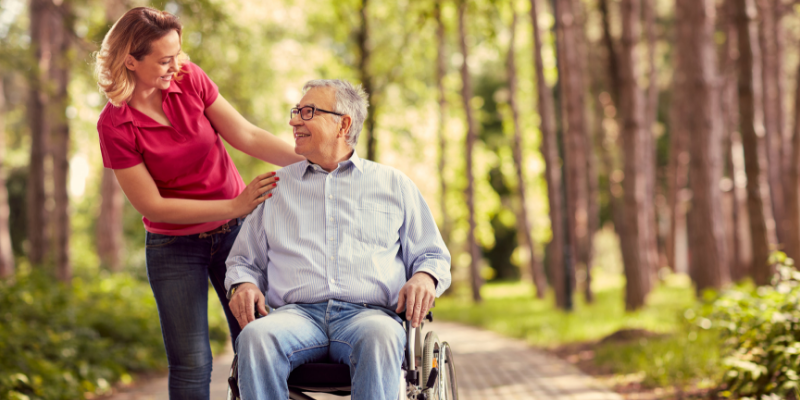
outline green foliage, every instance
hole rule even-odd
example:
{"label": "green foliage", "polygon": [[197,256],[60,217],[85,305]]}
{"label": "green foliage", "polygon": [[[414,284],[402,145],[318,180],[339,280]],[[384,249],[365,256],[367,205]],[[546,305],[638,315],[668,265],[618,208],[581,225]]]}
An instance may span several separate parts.
{"label": "green foliage", "polygon": [[781,252],[776,252],[771,257],[770,264],[777,264],[777,272],[771,285],[756,288],[740,287],[723,293],[703,309],[695,321],[697,325],[718,327],[728,351],[723,363],[727,371],[724,381],[728,389],[721,394],[726,397],[747,398],[761,398],[768,395],[783,398],[797,398],[799,378],[797,372],[800,365],[800,273],[794,267],[794,262]]}
{"label": "green foliage", "polygon": [[12,282],[0,282],[0,318],[3,328],[0,333],[0,398],[23,399],[83,399],[86,393],[98,394],[108,391],[113,383],[120,380],[131,380],[129,372],[163,368],[166,361],[154,299],[147,284],[123,274],[85,279],[75,278],[70,287],[55,282],[40,272],[27,273],[19,272]]}
{"label": "green foliage", "polygon": [[615,374],[632,375],[646,387],[671,387],[684,388],[690,385],[705,387],[713,387],[717,385],[724,371],[720,363],[719,335],[716,331],[678,325],[677,331],[671,334],[617,343],[604,343],[596,347],[594,361],[598,366],[612,370]]}

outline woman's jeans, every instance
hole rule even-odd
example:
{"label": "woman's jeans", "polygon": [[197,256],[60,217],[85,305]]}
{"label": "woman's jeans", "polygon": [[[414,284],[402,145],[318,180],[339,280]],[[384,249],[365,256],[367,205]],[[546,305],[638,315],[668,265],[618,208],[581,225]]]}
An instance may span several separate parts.
{"label": "woman's jeans", "polygon": [[239,231],[241,224],[230,228],[230,232],[214,234],[201,239],[200,235],[174,236],[146,233],[146,261],[148,278],[156,300],[169,367],[169,396],[171,400],[208,400],[212,367],[212,357],[209,340],[208,317],[208,282],[209,278],[225,311],[233,343],[242,331],[229,308],[224,283],[226,268],[226,259]]}
{"label": "woman's jeans", "polygon": [[376,306],[331,300],[325,303],[309,304],[291,304],[278,308],[265,317],[248,323],[236,343],[238,356],[239,388],[243,399],[256,400],[287,399],[289,395],[287,380],[292,370],[305,363],[326,359],[349,365],[352,384],[351,396],[353,400],[397,399],[399,393],[401,368],[406,335],[399,317],[393,311]]}

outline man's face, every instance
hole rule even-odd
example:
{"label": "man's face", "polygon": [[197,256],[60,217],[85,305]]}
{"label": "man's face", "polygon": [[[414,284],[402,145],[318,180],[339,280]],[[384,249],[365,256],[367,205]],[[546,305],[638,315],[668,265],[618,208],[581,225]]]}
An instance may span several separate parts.
{"label": "man's face", "polygon": [[[334,156],[342,136],[337,116],[321,112],[316,112],[311,120],[303,120],[298,114],[289,121],[293,129],[295,144],[295,153],[304,156],[311,161],[317,163],[325,162],[330,157]],[[297,107],[313,106],[326,110],[333,110],[335,103],[335,89],[327,87],[317,87],[309,90],[297,105]]]}

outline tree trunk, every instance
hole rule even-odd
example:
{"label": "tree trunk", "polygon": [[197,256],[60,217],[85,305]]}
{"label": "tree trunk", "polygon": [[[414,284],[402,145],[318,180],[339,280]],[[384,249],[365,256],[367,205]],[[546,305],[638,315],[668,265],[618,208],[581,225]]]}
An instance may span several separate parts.
{"label": "tree trunk", "polygon": [[6,186],[4,162],[5,156],[5,136],[6,136],[4,119],[6,111],[6,99],[3,84],[3,76],[0,74],[0,279],[4,279],[13,276],[15,268],[9,229],[9,213],[8,194]]}
{"label": "tree trunk", "polygon": [[[564,139],[565,192],[566,215],[569,252],[576,260],[585,261],[585,249],[589,242],[587,197],[588,185],[586,166],[587,149],[586,112],[584,100],[585,88],[581,57],[579,36],[582,32],[578,23],[578,3],[573,0],[556,0],[557,7],[555,11],[556,19],[558,62],[558,70]],[[574,289],[574,270],[568,278],[570,285]]]}
{"label": "tree trunk", "polygon": [[645,111],[644,94],[637,85],[635,46],[640,36],[639,11],[638,0],[625,0],[621,3],[622,11],[622,35],[619,65],[621,78],[620,107],[622,114],[622,123],[621,136],[625,161],[623,182],[626,226],[621,240],[623,260],[626,279],[626,310],[635,310],[642,307],[651,288],[651,277],[654,266],[649,254],[650,250],[649,233],[651,226],[648,222],[649,214],[645,205],[647,192],[646,173],[644,163],[652,161],[646,154],[644,135],[650,134],[645,127]]}
{"label": "tree trunk", "polygon": [[738,15],[738,44],[740,57],[739,72],[739,106],[741,122],[741,130],[745,159],[745,167],[747,178],[748,208],[753,258],[751,273],[757,285],[768,284],[773,273],[773,268],[768,263],[770,247],[776,245],[775,226],[772,211],[769,186],[767,177],[766,146],[764,135],[760,59],[761,55],[757,40],[756,9],[753,0],[736,0]]}
{"label": "tree trunk", "polygon": [[50,211],[46,206],[48,195],[45,189],[49,174],[45,167],[49,151],[50,120],[47,112],[50,96],[47,89],[55,50],[53,40],[56,28],[52,25],[53,3],[45,0],[31,0],[30,5],[30,22],[31,42],[36,64],[30,71],[29,82],[29,102],[27,116],[31,134],[30,157],[27,190],[28,210],[27,214],[28,236],[28,257],[32,265],[40,264],[49,258]]}
{"label": "tree trunk", "polygon": [[798,162],[797,157],[800,153],[800,65],[799,67],[796,81],[795,100],[794,125],[791,139],[793,158],[795,161],[789,164],[789,168],[788,185],[786,185],[787,207],[787,233],[785,250],[787,255],[797,262],[800,262],[800,162]]}
{"label": "tree trunk", "polygon": [[68,86],[70,78],[71,22],[69,2],[64,2],[51,15],[51,23],[54,35],[52,43],[51,78],[54,85],[54,92],[48,113],[53,123],[51,132],[53,165],[53,194],[55,207],[54,212],[54,244],[56,275],[61,282],[70,282],[72,278],[72,270],[69,245],[71,232],[69,210],[68,180],[69,162],[70,134],[69,125],[65,112],[69,101]]}
{"label": "tree trunk", "polygon": [[[612,118],[616,115],[619,104],[619,94],[621,86],[621,79],[619,67],[619,58],[610,29],[609,14],[607,0],[599,0],[598,5],[602,15],[603,41],[607,56],[607,74],[609,78],[607,97],[602,94],[597,98],[602,106],[601,114],[606,115],[606,110],[611,111],[612,116],[606,118]],[[619,142],[619,137],[616,141],[609,135],[605,128],[602,128],[603,137],[601,141],[602,161],[608,177],[608,184],[609,206],[615,231],[620,238],[624,236],[625,225],[623,211],[621,181],[613,178],[622,174],[617,161],[611,149]]]}
{"label": "tree trunk", "polygon": [[517,78],[515,60],[515,34],[517,22],[517,14],[514,12],[511,28],[511,37],[508,52],[508,63],[507,61],[510,105],[514,128],[514,144],[512,149],[516,172],[519,196],[519,210],[517,216],[519,230],[521,234],[520,240],[529,251],[528,267],[531,272],[536,289],[538,298],[544,298],[546,287],[546,281],[542,267],[537,259],[531,233],[531,229],[529,221],[522,151],[523,147],[521,129],[519,118],[519,108],[517,102]]}
{"label": "tree trunk", "polygon": [[656,190],[657,173],[656,172],[657,148],[654,138],[654,131],[657,115],[659,95],[658,80],[658,74],[656,64],[656,27],[655,0],[643,0],[643,11],[648,51],[648,86],[646,94],[645,119],[645,127],[646,131],[644,147],[647,151],[646,156],[651,160],[645,163],[646,183],[647,187],[648,211],[649,215],[648,220],[651,225],[650,232],[651,249],[655,253],[650,256],[654,258],[654,273],[658,273],[657,269],[664,265],[665,260],[663,243],[660,239],[657,221],[656,199],[657,195]]}
{"label": "tree trunk", "polygon": [[594,258],[594,237],[599,229],[599,216],[600,212],[599,195],[599,186],[597,168],[597,158],[595,154],[595,137],[593,129],[587,129],[587,151],[585,163],[587,174],[587,233],[582,255],[582,261],[585,267],[584,289],[584,298],[587,303],[593,303],[594,297],[591,285],[592,283],[592,265]]}
{"label": "tree trunk", "polygon": [[96,226],[96,230],[97,250],[102,266],[114,272],[119,272],[122,268],[123,234],[123,215],[124,199],[122,191],[117,181],[113,171],[110,169],[104,169],[101,184],[101,193],[102,201],[99,215]]}
{"label": "tree trunk", "polygon": [[459,4],[458,15],[460,45],[463,57],[461,69],[462,83],[462,98],[467,121],[466,154],[466,167],[467,183],[466,196],[469,219],[469,225],[467,245],[470,256],[470,269],[473,300],[477,302],[481,301],[480,289],[483,281],[480,272],[480,259],[481,255],[475,237],[476,224],[475,219],[473,161],[473,153],[474,145],[477,135],[473,113],[470,102],[473,96],[468,63],[468,48],[466,42],[466,25],[465,17],[467,5],[467,1],[463,1]]}
{"label": "tree trunk", "polygon": [[[669,233],[666,239],[666,249],[668,265],[676,272],[688,272],[688,257],[680,250],[684,245],[679,241],[686,228],[686,223],[688,171],[690,159],[689,150],[689,141],[690,133],[684,117],[688,112],[686,93],[681,89],[693,84],[684,71],[675,70],[672,83],[674,88],[670,114],[671,119],[669,160],[667,176],[668,180],[668,188],[667,199],[669,211]],[[675,65],[680,65],[690,61],[682,60],[689,56],[675,51]],[[693,40],[687,26],[683,24],[685,39],[679,31],[677,40]],[[680,24],[681,20],[675,23]]]}
{"label": "tree trunk", "polygon": [[609,92],[615,105],[619,105],[619,92],[622,85],[621,80],[618,56],[613,38],[611,34],[610,27],[608,4],[608,0],[598,0],[598,6],[602,17],[601,21],[603,29],[603,42],[606,48],[608,55],[607,61],[608,63],[608,71],[610,79]]}
{"label": "tree trunk", "polygon": [[685,106],[683,115],[685,129],[690,133],[690,185],[692,192],[692,201],[689,224],[690,275],[693,279],[698,294],[706,288],[719,288],[730,280],[725,241],[725,231],[721,208],[722,203],[719,183],[722,177],[721,121],[719,95],[716,83],[718,76],[716,70],[716,52],[713,40],[714,29],[713,0],[677,0],[676,5],[676,17],[677,25],[676,51],[682,54],[676,65],[676,73],[681,74],[685,77],[684,85],[679,88]]}
{"label": "tree trunk", "polygon": [[437,86],[439,110],[439,124],[438,129],[439,151],[438,170],[440,182],[440,209],[442,216],[442,233],[445,243],[449,244],[450,240],[450,220],[446,202],[447,184],[445,177],[446,159],[446,141],[445,137],[447,110],[446,92],[444,86],[444,80],[446,73],[446,44],[445,27],[441,17],[441,10],[442,0],[437,0],[435,6],[434,15],[437,25],[437,59],[436,68]]}
{"label": "tree trunk", "polygon": [[363,88],[367,94],[370,102],[370,109],[366,118],[363,129],[367,136],[367,159],[375,161],[377,156],[377,141],[375,129],[378,100],[375,93],[373,78],[370,70],[371,50],[369,44],[368,0],[362,0],[359,12],[361,23],[357,38],[360,54],[358,69]]}
{"label": "tree trunk", "polygon": [[551,225],[552,237],[549,250],[549,266],[550,280],[555,290],[556,303],[559,308],[566,309],[568,304],[567,297],[564,258],[564,220],[562,211],[563,203],[561,195],[562,191],[561,175],[555,124],[553,99],[549,88],[545,82],[542,55],[542,44],[538,23],[538,15],[536,5],[537,0],[530,0],[531,7],[530,11],[533,28],[534,55],[537,93],[537,110],[540,117],[539,127],[542,135],[541,150],[545,163],[545,176],[548,190],[549,214]]}
{"label": "tree trunk", "polygon": [[730,256],[729,265],[731,280],[737,282],[745,278],[748,274],[747,270],[750,243],[745,231],[742,227],[746,219],[746,181],[738,127],[739,127],[736,66],[738,62],[736,8],[734,1],[726,0],[721,9],[723,14],[719,16],[725,19],[724,24],[726,35],[726,42],[722,50],[721,76],[723,80],[722,95],[724,122],[724,138],[725,168],[731,181],[729,219],[730,219],[729,230]]}
{"label": "tree trunk", "polygon": [[[782,167],[781,163],[782,129],[782,105],[780,83],[782,64],[778,55],[777,38],[777,24],[773,0],[756,0],[759,19],[758,28],[759,45],[761,52],[761,73],[762,95],[764,130],[764,139],[766,155],[767,176],[773,209],[773,217],[776,222],[785,220],[783,188],[781,182]],[[783,222],[776,226],[777,243],[785,243],[785,236],[783,230]]]}

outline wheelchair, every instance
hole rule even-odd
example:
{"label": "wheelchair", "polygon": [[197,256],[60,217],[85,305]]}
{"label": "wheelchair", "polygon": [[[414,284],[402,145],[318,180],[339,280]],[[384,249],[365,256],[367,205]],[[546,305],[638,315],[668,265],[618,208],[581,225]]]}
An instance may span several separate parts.
{"label": "wheelchair", "polygon": [[[413,328],[410,322],[405,319],[405,312],[398,314],[403,321],[403,325],[406,332],[407,341],[400,379],[401,382],[397,400],[458,400],[457,376],[451,349],[447,342],[441,342],[435,332],[430,331],[425,335],[424,342],[420,340],[425,320],[433,322],[432,312],[428,313],[419,327]],[[326,393],[341,396],[350,395],[351,383],[349,365],[323,361],[304,364],[292,371],[288,379],[290,400],[315,400],[305,393]],[[240,400],[238,385],[238,354],[233,361],[228,380],[229,386],[227,400]]]}

